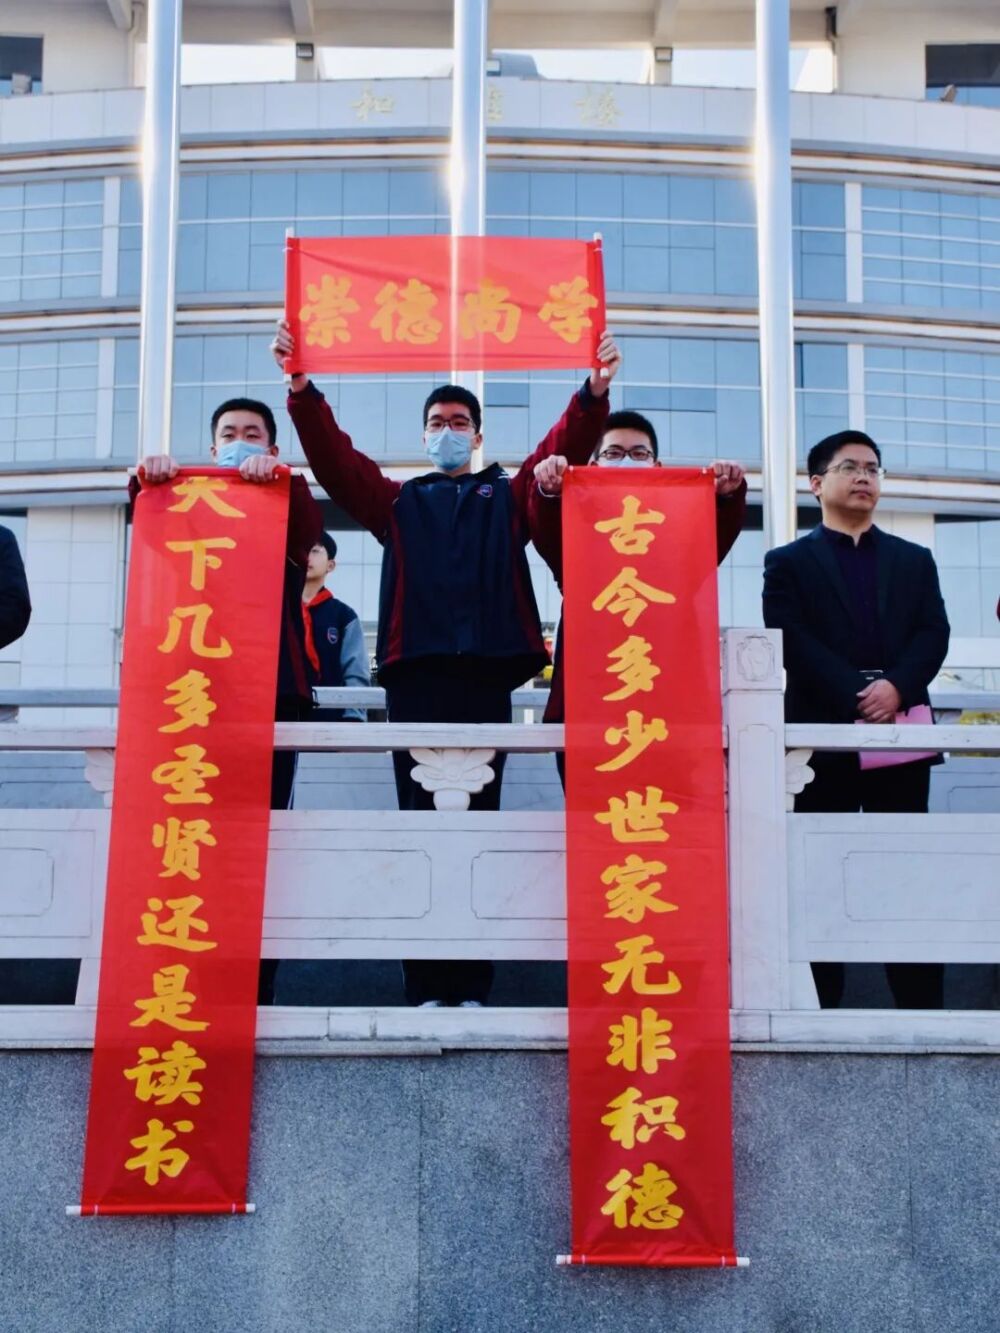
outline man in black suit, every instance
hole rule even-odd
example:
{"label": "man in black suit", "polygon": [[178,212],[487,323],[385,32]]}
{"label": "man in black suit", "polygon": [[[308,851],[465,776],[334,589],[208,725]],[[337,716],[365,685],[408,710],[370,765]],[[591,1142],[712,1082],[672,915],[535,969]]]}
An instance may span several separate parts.
{"label": "man in black suit", "polygon": [[[822,524],[803,538],[766,553],[763,600],[765,625],[782,630],[786,683],[785,710],[789,722],[891,723],[898,712],[929,702],[927,688],[945,660],[950,630],[930,550],[880,531],[873,522],[884,472],[877,444],[863,432],[848,430],[826,437],[809,451],[810,488],[821,504]],[[921,759],[886,767],[862,769],[856,751],[813,755],[814,780],[795,798],[796,812],[927,812],[931,760]],[[943,966],[939,964],[886,964],[887,976],[897,1008],[941,1008],[943,1001]],[[822,1007],[838,1007],[843,993],[844,969],[841,963],[814,963],[813,973]]]}
{"label": "man in black suit", "polygon": [[5,647],[23,635],[30,619],[31,609],[27,583],[23,564],[14,535],[8,528],[0,526],[0,648]]}

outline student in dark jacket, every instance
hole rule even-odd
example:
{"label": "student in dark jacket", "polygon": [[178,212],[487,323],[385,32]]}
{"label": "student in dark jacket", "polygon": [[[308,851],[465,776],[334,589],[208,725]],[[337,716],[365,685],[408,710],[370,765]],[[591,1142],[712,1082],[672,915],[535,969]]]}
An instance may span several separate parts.
{"label": "student in dark jacket", "polygon": [[[365,688],[371,685],[368,653],[362,624],[355,611],[332,594],[324,583],[336,567],[337,545],[329,533],[323,532],[320,541],[310,550],[303,594],[303,601],[306,654],[315,673],[317,685],[329,687],[349,686]],[[365,709],[319,707],[312,714],[315,721],[365,721],[367,716]]]}
{"label": "student in dark jacket", "polygon": [[30,619],[31,607],[24,566],[14,534],[7,528],[0,525],[0,648],[4,648],[18,639],[25,633]]}
{"label": "student in dark jacket", "polygon": [[[562,528],[561,495],[568,459],[556,456],[541,461],[535,468],[535,482],[528,500],[531,539],[562,590]],[[656,432],[651,422],[635,410],[622,410],[609,415],[599,444],[589,462],[594,466],[622,468],[660,467]],[[747,487],[742,466],[734,462],[715,461],[712,466],[715,480],[717,560],[720,564],[735,543],[745,520]],[[543,716],[545,723],[562,723],[565,716],[564,694],[563,627],[561,619],[557,632],[554,664],[549,697]],[[565,782],[564,755],[559,753],[556,760],[561,782]]]}
{"label": "student in dark jacket", "polygon": [[[306,720],[312,713],[315,676],[306,653],[302,602],[309,552],[323,534],[322,513],[302,476],[291,478],[280,639],[275,720],[280,721]],[[265,484],[274,478],[279,464],[275,417],[267,404],[248,398],[236,398],[225,401],[213,412],[211,455],[216,466],[237,468],[245,480]],[[275,751],[272,772],[272,809],[288,809],[291,799],[297,755],[291,751]],[[168,455],[143,458],[139,468],[144,481],[153,484],[166,483],[177,475],[180,465]],[[130,480],[130,498],[137,496],[141,484],[137,477]]]}
{"label": "student in dark jacket", "polygon": [[[898,713],[929,702],[928,687],[944,662],[950,633],[933,556],[927,548],[888,534],[873,525],[883,473],[878,445],[864,432],[847,430],[825,438],[810,450],[807,462],[811,490],[821,504],[822,524],[801,539],[766,553],[762,610],[766,626],[782,630],[786,674],[785,713],[789,722],[891,723]],[[931,762],[919,759],[887,767],[862,769],[857,752],[818,752],[809,761],[815,777],[795,799],[795,811],[927,812]],[[941,1008],[943,1001],[943,967],[939,964],[886,964],[887,978],[898,1008]],[[844,964],[827,962],[812,964],[821,1006],[838,1007],[844,989]]]}
{"label": "student in dark jacket", "polygon": [[[291,478],[280,629],[279,656],[275,720],[280,721],[306,720],[312,712],[313,671],[306,655],[302,597],[309,552],[323,534],[322,513],[302,476]],[[211,454],[216,465],[237,468],[245,480],[265,484],[274,478],[278,463],[277,431],[274,416],[267,404],[247,398],[235,398],[222,403],[213,414]],[[272,764],[271,809],[288,809],[291,800],[297,756],[294,751],[275,751]],[[144,480],[153,484],[166,483],[176,476],[180,466],[168,455],[143,458],[140,468]],[[263,959],[260,968],[258,1003],[266,1006],[274,1003],[277,960]],[[133,500],[140,487],[138,478],[130,479],[130,496]]]}
{"label": "student in dark jacket", "polygon": [[[388,718],[393,721],[506,722],[511,718],[511,691],[548,663],[525,552],[528,536],[527,503],[535,462],[557,452],[583,464],[597,445],[606,417],[609,384],[621,360],[613,339],[604,334],[598,353],[607,373],[592,372],[548,435],[512,477],[497,464],[473,474],[471,456],[482,440],[480,403],[461,386],[443,385],[430,393],[423,412],[423,441],[433,470],[404,483],[387,478],[374,461],[358,451],[335,420],[326,400],[305,375],[293,376],[287,405],[314,474],[333,499],[383,545],[383,559],[377,651],[378,680],[386,689]],[[413,1004],[484,1003],[493,976],[490,963],[432,962],[404,963],[407,998]],[[393,755],[400,809],[433,809],[432,797],[410,777],[413,759],[406,753]],[[495,779],[471,799],[472,809],[498,809],[504,756],[493,760]],[[271,348],[280,367],[295,348],[288,327],[281,323]]]}

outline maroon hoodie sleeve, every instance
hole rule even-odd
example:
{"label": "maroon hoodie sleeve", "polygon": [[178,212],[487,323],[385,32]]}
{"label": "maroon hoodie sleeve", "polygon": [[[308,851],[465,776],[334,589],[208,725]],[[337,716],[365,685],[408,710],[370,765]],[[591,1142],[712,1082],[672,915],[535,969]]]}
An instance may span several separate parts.
{"label": "maroon hoodie sleeve", "polygon": [[746,508],[747,484],[745,478],[737,491],[728,496],[716,498],[717,564],[721,564],[733,546],[745,523]]}
{"label": "maroon hoodie sleeve", "polygon": [[312,495],[305,478],[300,475],[291,477],[288,518],[286,555],[288,559],[305,571],[310,550],[321,541],[323,530],[322,512],[318,503]]}
{"label": "maroon hoodie sleeve", "polygon": [[529,491],[527,505],[529,535],[539,554],[551,571],[559,587],[562,588],[562,568],[561,495],[545,495],[535,481]]}
{"label": "maroon hoodie sleeve", "polygon": [[288,394],[288,409],[303,449],[316,479],[337,504],[381,541],[388,529],[393,503],[402,485],[385,477],[376,463],[354,447],[350,437],[340,429],[324,396],[310,381],[302,391]]}
{"label": "maroon hoodie sleeve", "polygon": [[530,520],[527,512],[530,494],[535,488],[533,472],[537,463],[550,456],[559,455],[565,456],[570,464],[582,466],[588,463],[601,438],[609,411],[609,395],[596,396],[591,392],[588,379],[572,397],[564,413],[536,448],[521,464],[511,483],[516,507],[521,515],[525,531],[529,528]]}

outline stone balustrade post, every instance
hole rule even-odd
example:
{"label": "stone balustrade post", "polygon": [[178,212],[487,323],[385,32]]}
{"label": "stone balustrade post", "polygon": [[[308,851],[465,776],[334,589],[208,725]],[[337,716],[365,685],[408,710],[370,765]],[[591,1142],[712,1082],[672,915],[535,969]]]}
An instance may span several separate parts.
{"label": "stone balustrade post", "polygon": [[[782,656],[780,631],[732,628],[722,631],[723,715],[728,732],[728,843],[730,888],[732,1007],[737,1010],[773,1011],[788,1008],[788,866],[786,836],[787,785],[784,734]],[[802,756],[789,756],[801,782]]]}

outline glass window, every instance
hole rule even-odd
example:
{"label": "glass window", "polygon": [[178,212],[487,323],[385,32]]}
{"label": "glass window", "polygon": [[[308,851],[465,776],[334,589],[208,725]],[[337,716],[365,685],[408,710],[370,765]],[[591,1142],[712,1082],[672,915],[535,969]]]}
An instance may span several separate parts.
{"label": "glass window", "polygon": [[935,522],[935,556],[953,637],[1000,637],[1000,625],[996,617],[997,592],[1000,587],[1000,519],[938,516]]}
{"label": "glass window", "polygon": [[953,100],[979,105],[1000,106],[1000,43],[985,43],[965,44],[939,44],[925,46],[925,68],[926,96],[938,99],[945,90],[952,90]]}
{"label": "glass window", "polygon": [[37,94],[42,92],[43,42],[42,37],[28,36],[0,35],[0,96]]}
{"label": "glass window", "polygon": [[95,340],[73,340],[61,343],[43,341],[0,346],[0,459],[14,463],[30,463],[57,460],[84,460],[94,457],[96,430],[97,345]]}
{"label": "glass window", "polygon": [[[994,207],[994,197],[969,193],[916,190],[890,191],[864,186],[863,238],[865,299],[875,302],[929,307],[979,310],[996,308],[993,300],[1000,289],[1000,236],[987,235],[983,206]],[[904,261],[898,274],[879,264],[879,259],[899,255]],[[898,199],[894,210],[884,205]]]}
{"label": "glass window", "polygon": [[0,190],[0,300],[36,304],[43,301],[92,296],[100,294],[102,253],[103,180],[94,179],[39,181]]}
{"label": "glass window", "polygon": [[916,471],[944,468],[984,475],[1000,473],[1000,431],[993,435],[993,418],[1000,422],[1000,354],[915,348],[896,349],[869,347],[865,349],[866,379],[866,406],[871,431],[880,440],[903,448],[902,460],[893,466]]}

